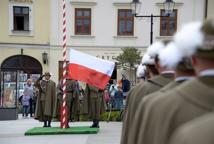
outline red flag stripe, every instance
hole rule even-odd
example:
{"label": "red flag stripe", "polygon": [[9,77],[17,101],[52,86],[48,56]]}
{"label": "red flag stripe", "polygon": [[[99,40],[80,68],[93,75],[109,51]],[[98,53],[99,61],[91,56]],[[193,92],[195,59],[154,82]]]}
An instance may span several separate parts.
{"label": "red flag stripe", "polygon": [[110,76],[108,76],[108,75],[89,68],[81,65],[70,63],[68,67],[69,70],[68,77],[69,78],[82,81],[99,88],[102,89],[104,89],[110,78]]}

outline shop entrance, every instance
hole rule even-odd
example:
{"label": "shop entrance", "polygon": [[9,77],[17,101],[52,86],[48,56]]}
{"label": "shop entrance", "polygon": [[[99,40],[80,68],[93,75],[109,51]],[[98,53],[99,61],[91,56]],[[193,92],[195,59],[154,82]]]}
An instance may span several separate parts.
{"label": "shop entrance", "polygon": [[17,119],[18,107],[18,99],[23,93],[25,83],[28,78],[30,78],[35,82],[42,73],[42,66],[39,61],[32,57],[25,55],[15,55],[5,59],[1,65],[1,71],[0,82],[1,80],[0,91],[1,95],[0,96],[0,120],[4,120]]}

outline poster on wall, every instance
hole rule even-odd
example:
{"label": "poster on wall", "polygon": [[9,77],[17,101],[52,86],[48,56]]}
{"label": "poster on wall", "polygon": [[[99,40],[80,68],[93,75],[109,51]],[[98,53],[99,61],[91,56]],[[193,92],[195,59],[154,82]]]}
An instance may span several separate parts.
{"label": "poster on wall", "polygon": [[4,75],[4,82],[16,82],[16,73],[14,72],[5,72]]}
{"label": "poster on wall", "polygon": [[14,89],[10,88],[6,88],[5,90],[4,88],[3,104],[3,108],[4,107],[8,108],[15,107],[15,95],[14,91],[15,93]]}
{"label": "poster on wall", "polygon": [[22,82],[26,82],[27,80],[27,74],[23,73],[19,74],[19,81]]}

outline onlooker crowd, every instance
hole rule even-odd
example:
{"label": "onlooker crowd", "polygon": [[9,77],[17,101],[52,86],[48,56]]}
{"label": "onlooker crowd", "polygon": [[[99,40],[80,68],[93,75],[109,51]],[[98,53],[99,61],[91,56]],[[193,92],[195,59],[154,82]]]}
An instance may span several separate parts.
{"label": "onlooker crowd", "polygon": [[106,101],[107,110],[111,108],[115,110],[120,110],[124,108],[126,97],[130,89],[130,82],[123,73],[122,78],[122,79],[117,82],[116,80],[113,80],[112,84],[108,84],[106,87],[105,91],[104,92],[104,97]]}
{"label": "onlooker crowd", "polygon": [[35,111],[36,103],[36,92],[35,88],[32,83],[32,80],[30,79],[29,78],[26,82],[23,93],[23,95],[19,97],[19,103],[20,103],[22,107],[21,109],[23,117],[28,117],[28,114],[30,114],[30,117],[33,117]]}

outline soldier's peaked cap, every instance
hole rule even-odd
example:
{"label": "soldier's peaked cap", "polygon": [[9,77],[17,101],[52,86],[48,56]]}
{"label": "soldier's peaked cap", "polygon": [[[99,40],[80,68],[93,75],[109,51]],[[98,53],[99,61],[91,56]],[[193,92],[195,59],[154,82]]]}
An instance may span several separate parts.
{"label": "soldier's peaked cap", "polygon": [[47,76],[51,76],[50,72],[45,72],[44,75]]}

